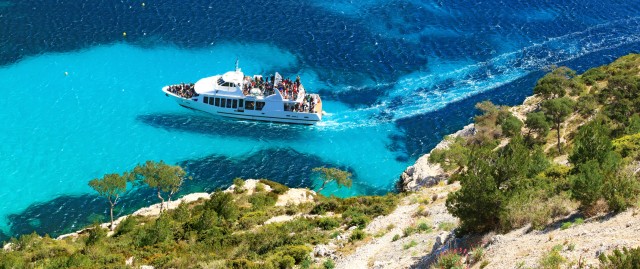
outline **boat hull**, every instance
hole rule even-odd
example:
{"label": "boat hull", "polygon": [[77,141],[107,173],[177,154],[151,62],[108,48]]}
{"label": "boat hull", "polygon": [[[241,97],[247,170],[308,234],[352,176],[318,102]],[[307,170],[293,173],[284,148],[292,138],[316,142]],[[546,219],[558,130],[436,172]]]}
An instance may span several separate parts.
{"label": "boat hull", "polygon": [[164,90],[166,96],[175,100],[180,106],[208,113],[213,115],[222,117],[246,120],[269,122],[292,124],[313,125],[321,120],[321,116],[320,113],[309,113],[285,111],[273,111],[243,110],[239,109],[215,107],[201,102],[197,97],[190,99],[186,99]]}

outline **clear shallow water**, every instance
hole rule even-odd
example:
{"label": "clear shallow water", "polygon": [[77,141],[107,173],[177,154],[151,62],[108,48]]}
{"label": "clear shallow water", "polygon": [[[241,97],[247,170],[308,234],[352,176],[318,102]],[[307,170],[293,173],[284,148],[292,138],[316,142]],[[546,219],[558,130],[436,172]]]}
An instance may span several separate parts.
{"label": "clear shallow water", "polygon": [[[57,234],[85,224],[104,211],[104,201],[97,199],[85,183],[106,173],[125,171],[150,158],[183,165],[195,178],[185,186],[184,192],[209,191],[228,185],[233,177],[266,177],[294,186],[313,186],[310,169],[321,165],[338,166],[354,173],[355,185],[352,189],[327,188],[326,193],[341,196],[391,192],[399,174],[421,154],[428,152],[441,138],[471,121],[474,103],[488,99],[501,104],[519,104],[548,65],[561,64],[583,71],[640,48],[639,4],[630,1],[604,5],[597,1],[556,4],[532,1],[508,1],[503,4],[465,2],[446,4],[435,1],[331,1],[315,2],[263,1],[231,1],[223,5],[245,7],[221,18],[219,3],[196,1],[188,6],[175,0],[151,3],[75,1],[52,3],[36,1],[4,1],[0,6],[0,78],[3,97],[0,101],[0,172],[0,228],[6,236],[35,231]],[[323,93],[327,114],[321,124],[313,127],[292,126],[216,119],[204,114],[183,109],[163,96],[159,89],[165,84],[191,81],[230,70],[237,56],[245,74],[279,72],[288,75],[300,74],[306,87]],[[120,215],[156,200],[143,190],[136,190],[120,203]],[[265,16],[261,10],[278,10],[281,14]]]}

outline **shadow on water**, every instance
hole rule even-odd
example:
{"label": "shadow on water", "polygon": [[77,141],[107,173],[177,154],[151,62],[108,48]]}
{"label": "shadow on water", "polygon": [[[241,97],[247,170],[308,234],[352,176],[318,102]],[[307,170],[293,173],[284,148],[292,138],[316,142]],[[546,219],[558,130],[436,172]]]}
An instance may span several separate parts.
{"label": "shadow on water", "polygon": [[269,140],[291,140],[296,138],[308,129],[307,126],[249,121],[243,121],[228,119],[215,118],[209,115],[205,115],[201,113],[195,112],[188,114],[178,114],[164,113],[140,115],[135,118],[139,121],[150,126],[167,130],[168,131],[176,131],[218,136],[230,137],[257,138]]}
{"label": "shadow on water", "polygon": [[[323,161],[317,156],[301,153],[289,148],[263,150],[237,159],[214,155],[199,159],[187,160],[179,163],[194,179],[185,182],[179,195],[196,192],[209,192],[228,187],[234,178],[267,178],[287,185],[291,187],[313,187],[311,180],[311,168],[322,166],[338,167],[354,173],[354,178],[358,177],[351,168],[330,163]],[[96,221],[107,221],[108,211],[107,202],[102,198],[92,194],[73,196],[61,196],[49,201],[31,205],[21,213],[8,215],[10,229],[8,234],[0,234],[0,241],[6,240],[8,236],[15,236],[33,232],[55,236],[77,230]],[[131,213],[139,208],[158,202],[152,190],[144,188],[136,188],[130,191],[119,200],[115,214],[119,216]],[[358,192],[366,194],[384,194],[388,190],[376,189],[354,183],[355,187],[360,188]]]}

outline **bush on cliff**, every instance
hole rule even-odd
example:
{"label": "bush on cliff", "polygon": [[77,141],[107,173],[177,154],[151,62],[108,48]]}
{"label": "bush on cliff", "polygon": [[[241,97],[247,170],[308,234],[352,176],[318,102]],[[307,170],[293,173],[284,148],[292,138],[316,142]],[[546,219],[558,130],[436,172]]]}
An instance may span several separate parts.
{"label": "bush on cliff", "polygon": [[[548,168],[548,162],[540,150],[532,152],[525,143],[523,138],[518,135],[511,140],[505,147],[497,150],[487,146],[473,148],[467,169],[454,177],[461,182],[461,189],[456,192],[449,194],[446,204],[449,211],[461,220],[460,232],[483,232],[491,230],[505,230],[514,225],[514,221],[510,220],[514,216],[510,210],[519,210],[539,201],[534,199],[522,199],[538,192],[545,192],[556,188],[548,186],[547,182],[531,180],[532,177],[539,174]],[[550,199],[554,195],[547,195],[545,199]],[[545,214],[547,218],[552,214]]]}

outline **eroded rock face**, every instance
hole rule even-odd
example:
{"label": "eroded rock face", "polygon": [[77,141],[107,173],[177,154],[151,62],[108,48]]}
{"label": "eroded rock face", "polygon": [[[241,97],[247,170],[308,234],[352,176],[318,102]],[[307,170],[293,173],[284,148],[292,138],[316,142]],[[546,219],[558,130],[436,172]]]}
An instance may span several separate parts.
{"label": "eroded rock face", "polygon": [[[414,165],[410,166],[402,173],[398,182],[397,187],[400,192],[406,192],[415,191],[423,187],[429,187],[435,185],[439,182],[448,178],[448,176],[439,164],[434,164],[429,162],[429,158],[430,154],[425,154],[418,159]],[[453,134],[449,135],[452,137],[469,137],[475,134],[475,129],[474,124],[470,124]],[[449,141],[444,139],[433,149],[445,149],[449,147]]]}

